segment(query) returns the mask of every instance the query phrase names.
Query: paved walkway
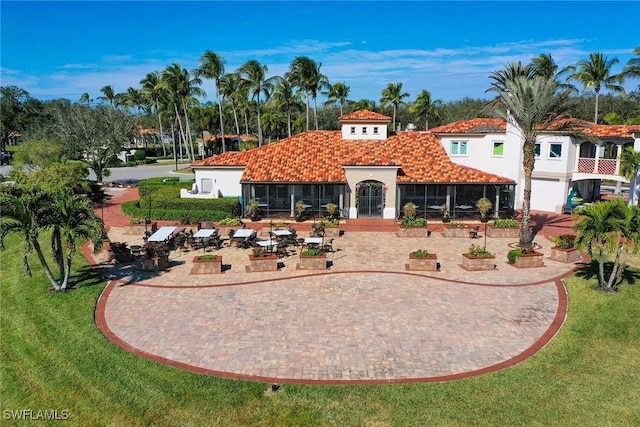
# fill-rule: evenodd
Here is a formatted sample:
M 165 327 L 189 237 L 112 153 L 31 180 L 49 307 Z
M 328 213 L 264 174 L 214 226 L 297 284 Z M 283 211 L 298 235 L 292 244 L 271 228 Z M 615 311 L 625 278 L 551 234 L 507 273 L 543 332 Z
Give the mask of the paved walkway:
M 444 238 L 436 226 L 430 237 L 416 238 L 399 237 L 395 232 L 347 232 L 333 241 L 336 252 L 329 254 L 330 268 L 320 273 L 297 269 L 297 253 L 283 259 L 277 272 L 247 273 L 248 251 L 226 246 L 216 252 L 228 268 L 220 275 L 189 275 L 193 253 L 172 253 L 170 269 L 158 274 L 135 272 L 130 265 L 105 265 L 103 255 L 95 257 L 99 267 L 111 281 L 97 304 L 96 318 L 99 327 L 110 340 L 130 351 L 157 361 L 201 373 L 272 382 L 329 383 L 374 383 L 447 380 L 498 370 L 522 361 L 545 345 L 560 328 L 566 313 L 566 293 L 560 279 L 577 267 L 546 259 L 543 268 L 519 269 L 505 263 L 511 239 L 487 238 L 487 248 L 496 255 L 497 270 L 472 273 L 459 267 L 461 256 L 472 242 L 484 244 L 484 237 L 479 240 Z M 112 241 L 141 242 L 141 237 L 124 235 L 124 218 L 117 204 L 131 198 L 136 189 L 121 190 L 104 212 Z M 570 232 L 569 216 L 551 216 L 544 222 L 537 218 L 539 250 L 547 256 L 552 242 L 546 237 Z M 404 270 L 409 252 L 421 248 L 437 253 L 442 271 L 426 273 Z

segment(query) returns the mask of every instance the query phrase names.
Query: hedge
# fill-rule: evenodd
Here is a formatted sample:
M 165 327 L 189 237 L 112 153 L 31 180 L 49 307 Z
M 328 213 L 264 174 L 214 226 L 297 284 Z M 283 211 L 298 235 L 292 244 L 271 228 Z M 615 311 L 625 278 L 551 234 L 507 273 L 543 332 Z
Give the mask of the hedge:
M 167 209 L 163 207 L 151 208 L 151 220 L 183 221 L 187 217 L 190 222 L 213 221 L 219 221 L 225 218 L 234 216 L 236 214 L 227 210 L 223 210 L 183 209 Z M 122 212 L 131 217 L 141 217 L 146 218 L 149 214 L 148 208 L 141 207 L 139 201 L 130 201 L 122 204 Z

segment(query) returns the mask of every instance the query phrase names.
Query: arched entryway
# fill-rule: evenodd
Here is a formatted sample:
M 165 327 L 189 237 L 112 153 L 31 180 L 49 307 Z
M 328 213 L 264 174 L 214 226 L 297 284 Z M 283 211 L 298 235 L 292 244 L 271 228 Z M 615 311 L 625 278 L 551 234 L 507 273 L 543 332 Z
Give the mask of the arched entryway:
M 356 205 L 358 212 L 358 217 L 383 217 L 383 215 L 385 204 L 385 193 L 386 187 L 382 182 L 371 180 L 363 181 L 356 185 L 357 194 Z

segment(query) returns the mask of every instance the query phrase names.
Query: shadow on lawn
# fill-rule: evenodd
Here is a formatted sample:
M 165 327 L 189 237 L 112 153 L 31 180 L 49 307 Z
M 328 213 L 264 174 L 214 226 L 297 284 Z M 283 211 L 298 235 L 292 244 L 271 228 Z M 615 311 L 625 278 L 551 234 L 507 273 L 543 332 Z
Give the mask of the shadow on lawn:
M 625 282 L 631 285 L 635 284 L 640 278 L 640 272 L 632 269 L 625 265 L 619 265 L 618 277 L 614 285 L 616 288 L 620 285 Z M 599 265 L 597 260 L 593 260 L 583 266 L 583 268 L 576 272 L 576 276 L 588 280 L 597 279 L 599 272 Z M 612 271 L 614 263 L 612 262 L 605 262 L 604 264 L 605 278 L 608 278 Z

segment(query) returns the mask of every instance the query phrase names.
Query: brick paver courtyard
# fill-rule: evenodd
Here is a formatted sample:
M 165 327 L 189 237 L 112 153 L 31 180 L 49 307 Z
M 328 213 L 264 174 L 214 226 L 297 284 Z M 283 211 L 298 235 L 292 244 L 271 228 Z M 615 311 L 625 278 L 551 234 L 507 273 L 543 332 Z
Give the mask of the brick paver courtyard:
M 551 242 L 546 236 L 559 233 L 540 228 L 536 240 L 545 256 L 544 267 L 519 269 L 505 263 L 511 239 L 487 238 L 487 248 L 496 255 L 496 271 L 470 272 L 460 268 L 461 253 L 478 240 L 446 238 L 436 230 L 430 237 L 406 238 L 391 232 L 347 232 L 333 241 L 336 252 L 329 254 L 330 268 L 320 273 L 296 269 L 297 253 L 282 259 L 278 272 L 246 272 L 249 251 L 227 246 L 215 252 L 223 257 L 227 270 L 218 275 L 189 275 L 194 254 L 172 252 L 170 269 L 156 274 L 137 272 L 129 265 L 97 265 L 111 281 L 99 301 L 96 313 L 97 324 L 107 337 L 124 348 L 148 358 L 201 373 L 263 381 L 325 383 L 440 381 L 493 371 L 520 362 L 546 344 L 562 324 L 566 311 L 566 294 L 560 279 L 577 267 L 548 259 Z M 408 253 L 421 248 L 437 253 L 443 268 L 438 272 L 405 271 Z M 117 202 L 131 197 L 129 190 L 104 211 L 111 240 L 139 243 L 141 236 L 126 236 L 117 212 Z M 558 219 L 553 225 L 566 229 Z

